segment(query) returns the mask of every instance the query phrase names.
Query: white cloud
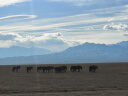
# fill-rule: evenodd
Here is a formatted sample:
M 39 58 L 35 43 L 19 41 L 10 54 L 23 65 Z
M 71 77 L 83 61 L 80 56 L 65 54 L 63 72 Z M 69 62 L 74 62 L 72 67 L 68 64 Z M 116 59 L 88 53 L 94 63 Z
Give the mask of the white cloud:
M 19 39 L 19 38 L 16 39 L 20 42 L 17 42 L 18 47 L 19 46 L 30 47 L 36 47 L 43 48 L 53 51 L 62 51 L 67 48 L 72 46 L 76 46 L 76 43 L 74 42 L 72 42 L 64 40 L 65 39 L 60 36 L 62 36 L 61 33 L 47 33 L 43 34 L 43 35 L 38 37 L 27 35 L 26 35 L 24 39 L 22 38 Z M 77 45 L 79 44 L 81 43 L 77 43 Z
M 119 4 L 124 1 L 128 1 L 126 0 L 106 0 L 108 1 L 104 0 L 48 0 L 46 1 L 56 2 L 60 2 L 71 3 L 77 6 L 91 5 L 93 4 L 111 4 L 116 3 L 114 4 Z M 101 2 L 102 2 L 103 3 L 101 3 Z
M 87 26 L 88 24 L 95 25 L 99 25 L 100 27 L 100 24 L 111 22 L 119 22 L 128 20 L 127 16 L 128 17 L 126 12 L 124 12 L 128 7 L 128 6 L 119 6 L 121 7 L 116 7 L 101 9 L 96 9 L 87 14 L 80 14 L 69 16 L 62 17 L 56 18 L 50 18 L 35 20 L 30 21 L 26 22 L 15 23 L 15 25 L 11 24 L 7 26 L 8 25 L 2 26 L 0 26 L 0 30 L 3 31 L 10 32 L 8 31 L 15 32 L 23 32 L 30 31 L 28 32 L 35 31 L 37 33 L 38 29 L 40 31 L 48 30 L 52 32 L 68 32 L 68 30 L 74 30 L 71 26 L 75 26 L 75 31 L 76 30 L 79 31 L 81 31 L 81 28 L 76 27 L 82 25 Z M 27 19 L 37 17 L 34 15 L 12 15 L 14 16 L 9 16 L 1 18 L 0 22 L 1 21 L 8 20 L 15 20 L 16 18 L 20 20 L 21 19 Z M 99 14 L 104 14 L 104 12 L 118 13 L 118 15 L 114 15 L 113 17 L 109 16 L 105 17 L 99 17 Z M 88 29 L 89 30 L 91 27 L 91 25 Z M 83 27 L 82 31 L 84 29 Z M 118 12 L 117 10 L 118 8 Z M 111 10 L 113 11 L 110 11 Z M 70 29 L 69 27 L 70 26 Z M 62 28 L 63 27 L 65 28 Z M 86 27 L 85 28 L 87 29 Z
M 0 33 L 0 40 L 13 40 L 19 35 L 12 33 L 7 33 L 9 34 L 4 33 Z
M 123 33 L 123 36 L 128 36 L 128 31 L 127 33 Z
M 2 7 L 12 5 L 18 3 L 20 3 L 29 1 L 31 0 L 0 0 L 0 7 Z
M 71 39 L 70 40 L 84 43 L 87 42 L 95 43 L 106 44 L 114 44 L 121 41 L 127 41 L 128 39 L 126 36 L 121 35 L 121 33 L 119 31 L 115 32 L 110 32 L 112 31 L 108 32 L 102 32 L 104 31 L 100 32 L 90 32 L 86 33 L 86 31 L 84 34 L 84 32 L 80 34 L 76 33 L 78 34 L 72 33 L 71 32 L 72 36 L 70 35 L 67 37 L 66 38 L 67 40 Z
M 5 40 L 7 41 L 0 40 L 0 48 L 8 48 L 15 45 L 16 42 L 11 40 Z
M 41 24 L 39 23 L 42 22 L 42 20 L 40 20 L 40 22 L 39 21 L 37 25 L 33 24 L 35 23 L 31 24 L 31 22 L 29 22 L 30 24 L 29 25 L 23 24 L 25 25 L 15 26 L 0 26 L 0 30 L 3 31 L 11 31 L 15 32 L 22 31 L 30 31 L 45 30 L 56 30 L 56 29 L 61 27 L 72 26 L 84 24 L 88 24 L 99 23 L 108 22 L 108 20 L 112 17 L 102 18 L 90 19 L 86 20 L 88 19 L 82 20 L 84 19 L 80 20 L 82 19 L 78 20 L 80 19 L 76 20 L 72 19 L 70 22 L 66 21 L 65 20 L 69 17 L 65 17 L 62 22 L 58 22 L 49 24 L 45 25 L 47 24 L 41 26 Z M 114 17 L 117 18 L 118 20 L 122 20 L 118 18 L 120 18 L 121 17 Z M 64 24 L 63 22 L 64 20 Z
M 81 14 L 70 16 L 55 18 L 48 18 L 35 20 L 29 21 L 24 21 L 16 23 L 9 24 L 2 26 L 0 26 L 0 32 L 8 33 L 10 32 L 19 33 L 15 39 L 15 36 L 9 39 L 9 40 L 3 39 L 6 45 L 7 40 L 11 47 L 11 45 L 15 45 L 27 47 L 37 47 L 44 48 L 55 51 L 56 50 L 57 51 L 65 49 L 69 47 L 70 46 L 74 46 L 80 44 L 77 42 L 79 42 L 83 43 L 87 41 L 96 42 L 113 43 L 115 39 L 113 41 L 113 42 L 108 41 L 108 37 L 107 39 L 104 39 L 106 35 L 102 35 L 101 34 L 102 38 L 94 34 L 98 34 L 101 32 L 104 34 L 105 30 L 104 32 L 102 28 L 104 26 L 104 29 L 109 31 L 110 27 L 109 25 L 107 30 L 107 24 L 105 28 L 104 24 L 106 24 L 111 21 L 114 22 L 122 22 L 123 19 L 126 22 L 128 18 L 124 18 L 128 16 L 126 15 L 122 15 L 120 14 L 112 16 L 114 17 L 109 16 L 105 17 L 100 17 L 99 15 L 100 14 L 105 11 L 109 12 L 111 9 L 105 9 L 99 10 L 98 13 L 96 13 L 98 11 L 97 10 L 92 10 L 96 12 L 94 13 L 93 12 L 88 14 Z M 8 16 L 0 19 L 3 20 L 9 20 L 14 19 L 15 21 L 15 15 L 14 18 Z M 115 41 L 124 40 L 124 35 L 123 38 L 121 40 L 118 33 L 117 40 Z M 22 17 L 18 17 L 18 19 L 20 18 L 25 19 L 23 18 L 28 18 L 29 20 L 29 16 L 24 17 L 20 16 Z M 119 12 L 126 9 L 122 5 L 122 8 Z M 24 35 L 24 33 L 30 34 L 32 35 Z M 64 33 L 65 37 L 61 34 L 59 33 Z M 70 33 L 72 33 L 72 35 L 66 35 Z M 73 35 L 73 34 L 78 34 L 74 36 Z M 111 41 L 113 39 L 113 36 L 110 37 L 112 37 Z M 94 14 L 99 14 L 97 16 Z M 93 38 L 98 38 L 96 39 L 91 39 Z M 14 43 L 9 43 L 9 41 Z M 51 33 L 46 33 L 46 32 L 50 32 Z M 0 46 L 2 46 L 5 44 L 1 43 L 4 44 Z M 115 7 L 114 10 L 116 9 Z M 116 12 L 118 11 L 113 11 Z M 121 30 L 124 28 L 120 29 Z M 21 34 L 23 35 L 18 35 Z M 116 38 L 116 36 L 114 37 L 115 38 Z
M 106 25 L 102 28 L 105 30 L 113 30 L 124 31 L 128 31 L 128 25 L 124 24 L 119 24 L 117 25 L 113 24 L 109 24 L 111 25 Z
M 22 25 L 17 26 L 19 25 L 12 26 L 14 25 L 8 26 L 10 25 L 6 26 L 0 26 L 0 30 L 3 31 L 5 31 L 10 32 L 8 31 L 15 32 L 24 32 L 28 31 L 32 32 L 30 31 L 34 31 L 43 30 L 41 31 L 46 30 L 50 30 L 52 33 L 52 31 L 56 31 L 58 32 L 64 30 L 62 27 L 66 27 L 73 26 L 84 25 L 82 24 L 86 25 L 90 24 L 103 23 L 108 23 L 108 20 L 112 18 L 111 17 L 101 18 L 96 18 L 88 19 L 87 21 L 86 17 L 85 15 L 85 19 L 83 18 L 84 19 L 79 19 L 79 18 L 76 20 L 72 19 L 69 21 L 66 20 L 70 18 L 66 17 L 61 17 L 64 18 L 60 21 L 62 22 L 58 22 L 58 19 L 57 21 L 53 23 L 49 21 L 49 18 L 47 21 L 48 24 L 44 23 L 43 20 L 37 21 L 37 23 L 35 19 L 35 23 L 28 22 L 30 23 L 28 25 L 25 23 Z M 123 19 L 124 21 L 123 16 L 117 16 L 116 18 L 115 16 L 115 21 L 121 21 Z M 93 27 L 89 27 L 89 29 L 93 29 Z M 70 28 L 65 28 L 65 30 L 69 29 Z M 41 23 L 43 22 L 44 24 Z M 59 27 L 59 31 L 58 29 Z M 77 19 L 77 16 L 76 17 Z
M 93 30 L 93 27 L 89 27 L 86 29 L 90 30 Z
M 8 21 L 21 20 L 26 19 L 35 18 L 37 16 L 33 15 L 12 15 L 10 16 L 2 17 L 0 18 L 0 22 L 4 21 Z
M 46 33 L 41 36 L 37 36 L 27 35 L 23 34 L 25 35 L 21 35 L 12 33 L 5 33 L 7 34 L 0 33 L 0 47 L 7 47 L 14 46 L 29 47 L 27 48 L 34 47 L 43 48 L 53 51 L 62 51 L 67 48 L 73 46 L 77 46 L 75 45 L 81 44 L 77 42 L 73 42 L 64 40 L 61 34 L 62 33 Z
M 78 6 L 89 5 L 95 2 L 94 0 L 48 0 L 50 1 L 59 2 L 72 3 Z

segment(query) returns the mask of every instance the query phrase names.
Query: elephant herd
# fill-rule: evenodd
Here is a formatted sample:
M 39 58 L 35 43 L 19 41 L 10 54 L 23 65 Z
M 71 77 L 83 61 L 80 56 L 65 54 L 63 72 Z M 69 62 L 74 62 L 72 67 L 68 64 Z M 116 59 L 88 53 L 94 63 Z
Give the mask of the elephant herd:
M 50 73 L 48 72 L 62 73 L 66 72 L 68 68 L 66 67 L 68 66 L 63 65 L 61 66 L 56 67 L 50 66 L 37 66 L 36 69 L 37 72 Z M 78 65 L 74 66 L 76 65 L 72 66 L 69 67 L 70 72 L 78 72 L 82 71 L 82 66 Z M 92 66 L 89 66 L 89 72 L 90 72 L 94 73 L 97 69 L 98 71 L 98 66 L 94 65 L 90 65 Z M 18 72 L 18 70 L 22 67 L 18 66 L 13 66 L 12 68 L 12 72 Z M 32 66 L 28 66 L 27 68 L 26 66 L 26 72 L 28 73 L 32 72 L 30 71 L 34 69 L 33 68 Z

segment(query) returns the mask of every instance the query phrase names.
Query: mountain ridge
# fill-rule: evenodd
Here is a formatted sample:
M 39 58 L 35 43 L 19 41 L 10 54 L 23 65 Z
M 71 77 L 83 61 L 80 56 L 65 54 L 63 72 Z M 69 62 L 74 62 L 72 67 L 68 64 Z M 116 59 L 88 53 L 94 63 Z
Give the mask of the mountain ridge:
M 40 48 L 34 48 L 36 47 L 30 48 L 21 47 L 15 46 L 13 46 L 9 48 L 0 48 L 0 58 L 14 57 L 25 56 L 38 55 L 49 54 L 53 53 L 52 52 L 46 49 Z
M 61 52 L 50 54 L 42 55 L 38 55 L 23 57 L 18 57 L 8 58 L 0 59 L 0 62 L 4 64 L 58 64 L 75 63 L 100 63 L 117 62 L 128 62 L 128 52 L 127 48 L 123 46 L 123 47 L 117 44 L 108 45 L 102 44 L 89 43 L 85 43 L 79 46 L 71 47 Z

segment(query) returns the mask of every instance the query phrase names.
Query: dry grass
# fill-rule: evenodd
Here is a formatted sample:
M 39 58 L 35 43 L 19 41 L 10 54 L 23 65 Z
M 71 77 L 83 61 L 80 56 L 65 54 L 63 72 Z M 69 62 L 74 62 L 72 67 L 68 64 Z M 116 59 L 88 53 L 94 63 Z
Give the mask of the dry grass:
M 81 64 L 81 65 L 83 68 L 82 72 L 70 72 L 69 70 L 65 73 L 55 73 L 53 72 L 49 73 L 45 73 L 39 72 L 41 73 L 36 72 L 36 66 L 32 65 L 34 68 L 31 73 L 27 73 L 26 70 L 25 71 L 27 65 L 21 65 L 21 68 L 18 73 L 13 73 L 11 70 L 12 66 L 0 66 L 0 96 L 43 96 L 41 95 L 48 96 L 109 96 L 128 96 L 128 63 L 109 63 L 107 64 L 94 64 L 97 65 L 99 68 L 99 70 L 94 73 L 89 73 L 88 68 L 88 67 L 93 64 Z M 72 65 L 70 64 L 65 65 L 68 67 Z M 58 65 L 51 65 L 54 66 L 60 66 Z

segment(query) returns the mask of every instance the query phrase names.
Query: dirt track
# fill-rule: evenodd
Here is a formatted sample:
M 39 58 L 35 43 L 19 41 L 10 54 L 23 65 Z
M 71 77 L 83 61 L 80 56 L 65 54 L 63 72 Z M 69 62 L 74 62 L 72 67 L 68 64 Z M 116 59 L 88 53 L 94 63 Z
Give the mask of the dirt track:
M 36 66 L 33 65 L 34 69 L 31 73 L 26 73 L 26 69 L 25 71 L 27 65 L 25 66 L 22 65 L 21 68 L 18 73 L 14 73 L 11 71 L 12 67 L 13 66 L 0 66 L 0 96 L 43 96 L 41 95 L 48 96 L 109 96 L 128 96 L 128 63 L 111 63 L 107 64 L 95 64 L 100 68 L 94 73 L 90 73 L 88 70 L 89 65 L 93 65 L 91 64 L 78 64 L 76 65 L 81 65 L 83 68 L 84 69 L 80 72 L 70 72 L 69 70 L 65 73 L 54 73 L 56 72 L 45 73 L 39 72 L 41 73 L 36 72 Z M 72 65 L 70 64 L 65 65 L 68 67 Z M 60 66 L 58 65 L 51 65 L 54 66 Z

